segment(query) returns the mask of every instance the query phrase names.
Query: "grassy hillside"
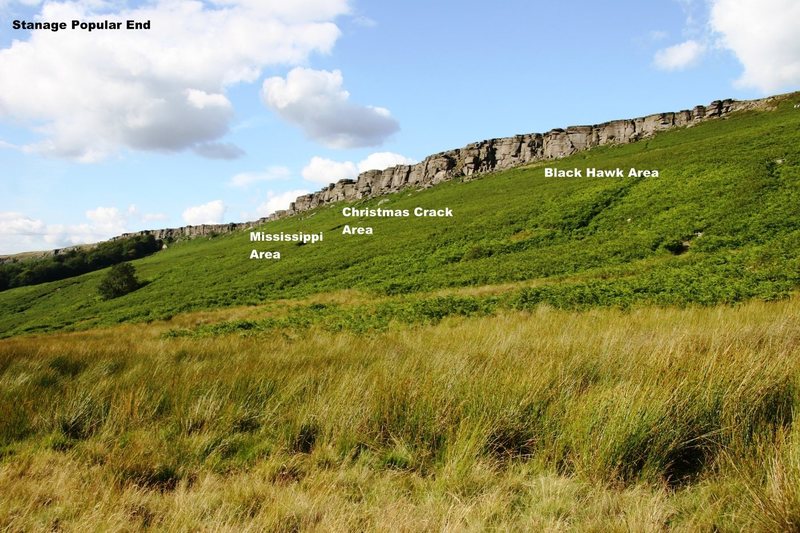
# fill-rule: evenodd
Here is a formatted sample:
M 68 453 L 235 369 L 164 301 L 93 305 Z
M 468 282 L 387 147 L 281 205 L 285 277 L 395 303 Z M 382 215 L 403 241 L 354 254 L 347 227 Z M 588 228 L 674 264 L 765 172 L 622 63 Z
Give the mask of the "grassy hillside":
M 267 232 L 325 232 L 324 243 L 302 245 L 251 243 L 246 233 L 179 243 L 134 263 L 146 285 L 132 293 L 104 302 L 95 290 L 106 271 L 0 293 L 0 526 L 0 530 L 429 531 L 800 531 L 800 381 L 800 114 L 795 93 L 770 112 L 749 112 L 624 146 L 599 148 L 564 160 L 359 202 L 358 207 L 454 209 L 455 218 L 345 220 L 338 204 L 264 226 Z M 544 166 L 658 169 L 659 178 L 544 178 Z M 281 251 L 279 261 L 249 260 L 251 249 Z M 342 225 L 373 226 L 374 236 L 345 236 Z
M 787 96 L 776 111 L 742 113 L 727 119 L 660 134 L 649 140 L 629 145 L 598 148 L 566 159 L 485 176 L 467 183 L 450 182 L 424 191 L 407 191 L 355 204 L 360 207 L 407 208 L 453 208 L 454 218 L 345 219 L 338 204 L 264 226 L 267 232 L 325 232 L 324 243 L 302 246 L 287 244 L 252 246 L 246 233 L 181 243 L 134 264 L 148 285 L 132 294 L 108 302 L 99 300 L 95 292 L 103 271 L 39 286 L 14 289 L 0 294 L 0 335 L 8 335 L 167 318 L 186 311 L 248 305 L 350 288 L 376 296 L 417 295 L 435 290 L 501 285 L 502 307 L 532 307 L 543 301 L 562 308 L 598 305 L 728 303 L 751 298 L 772 299 L 784 297 L 800 284 L 800 161 L 800 110 L 792 108 L 800 95 Z M 577 167 L 659 169 L 659 178 L 544 178 L 544 166 Z M 373 226 L 375 236 L 345 236 L 340 233 L 345 223 Z M 248 260 L 251 249 L 279 250 L 284 257 L 278 261 Z

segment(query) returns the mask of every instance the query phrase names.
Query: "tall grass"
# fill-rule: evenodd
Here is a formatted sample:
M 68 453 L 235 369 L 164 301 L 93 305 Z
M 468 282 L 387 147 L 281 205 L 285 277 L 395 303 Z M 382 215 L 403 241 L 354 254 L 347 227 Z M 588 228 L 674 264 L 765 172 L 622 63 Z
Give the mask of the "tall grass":
M 0 526 L 11 530 L 160 527 L 177 529 L 276 530 L 582 529 L 599 530 L 719 529 L 788 530 L 800 528 L 800 437 L 793 416 L 800 401 L 800 299 L 714 308 L 567 311 L 544 307 L 486 317 L 447 317 L 437 324 L 400 326 L 366 334 L 276 327 L 254 336 L 165 337 L 163 324 L 4 340 L 0 347 Z

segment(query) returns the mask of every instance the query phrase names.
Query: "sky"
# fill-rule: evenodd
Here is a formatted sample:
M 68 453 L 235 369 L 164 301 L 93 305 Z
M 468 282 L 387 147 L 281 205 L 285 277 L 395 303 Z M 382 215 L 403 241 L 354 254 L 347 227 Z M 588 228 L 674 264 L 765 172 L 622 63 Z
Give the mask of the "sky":
M 370 169 L 416 162 L 431 154 L 484 139 L 690 108 L 721 98 L 751 99 L 800 89 L 800 42 L 796 30 L 800 7 L 798 0 L 639 0 L 550 2 L 507 0 L 493 4 L 482 1 L 270 0 L 0 0 L 0 255 L 100 241 L 125 232 L 193 224 L 252 221 L 284 207 L 297 196 Z M 150 21 L 150 29 L 89 30 L 71 27 L 72 22 Z M 67 29 L 14 29 L 13 21 L 67 23 Z

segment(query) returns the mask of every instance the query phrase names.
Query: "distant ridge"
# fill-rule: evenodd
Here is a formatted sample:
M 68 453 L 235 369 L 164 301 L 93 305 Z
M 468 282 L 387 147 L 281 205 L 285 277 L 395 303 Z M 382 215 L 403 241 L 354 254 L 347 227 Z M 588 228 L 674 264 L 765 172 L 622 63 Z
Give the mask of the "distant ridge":
M 295 215 L 330 203 L 368 198 L 393 193 L 406 188 L 425 188 L 460 177 L 468 177 L 503 170 L 539 161 L 559 159 L 598 146 L 613 144 L 626 144 L 650 137 L 659 132 L 682 127 L 690 127 L 703 122 L 723 118 L 737 111 L 771 109 L 784 95 L 777 95 L 753 100 L 716 100 L 705 106 L 699 105 L 690 110 L 660 113 L 629 119 L 615 120 L 595 125 L 571 126 L 564 129 L 553 129 L 546 133 L 532 133 L 485 140 L 469 144 L 463 147 L 434 154 L 413 165 L 399 165 L 385 169 L 362 172 L 355 180 L 343 179 L 329 185 L 316 192 L 300 196 L 285 209 L 251 222 L 219 224 L 207 224 L 131 232 L 109 239 L 113 240 L 151 234 L 165 242 L 218 235 L 252 228 L 267 222 Z M 76 248 L 93 246 L 93 244 L 46 251 L 0 256 L 0 260 L 21 259 L 52 256 Z
M 507 169 L 538 161 L 559 159 L 596 146 L 612 144 L 625 144 L 647 138 L 659 132 L 681 127 L 689 127 L 705 121 L 721 118 L 738 111 L 770 108 L 785 94 L 756 100 L 739 101 L 730 99 L 713 101 L 707 106 L 699 105 L 690 110 L 654 114 L 639 118 L 617 120 L 589 126 L 571 126 L 564 129 L 553 129 L 546 133 L 533 133 L 480 141 L 458 149 L 437 153 L 414 165 L 400 165 L 381 170 L 372 170 L 361 173 L 356 180 L 343 179 L 314 193 L 298 197 L 287 210 L 279 211 L 269 216 L 270 220 L 289 216 L 333 202 L 361 199 L 395 192 L 407 187 L 425 188 L 448 180 Z

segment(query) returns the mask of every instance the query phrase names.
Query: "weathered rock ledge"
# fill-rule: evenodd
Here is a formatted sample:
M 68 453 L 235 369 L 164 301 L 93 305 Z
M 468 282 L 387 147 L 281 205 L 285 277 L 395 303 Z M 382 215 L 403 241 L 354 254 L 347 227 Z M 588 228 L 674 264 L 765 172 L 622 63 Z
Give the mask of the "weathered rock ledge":
M 554 129 L 546 133 L 533 133 L 480 141 L 461 148 L 433 154 L 415 165 L 401 165 L 381 170 L 373 170 L 361 173 L 356 180 L 344 179 L 330 185 L 317 192 L 298 197 L 287 210 L 277 211 L 266 219 L 274 220 L 306 211 L 328 203 L 368 198 L 395 192 L 407 187 L 425 188 L 455 178 L 503 170 L 539 161 L 559 159 L 596 146 L 631 143 L 670 129 L 692 126 L 705 121 L 722 118 L 736 111 L 770 108 L 778 97 L 769 97 L 760 100 L 738 101 L 729 99 L 711 102 L 708 106 L 699 105 L 691 110 L 655 114 L 637 118 L 612 121 L 596 125 L 572 126 L 562 129 Z
M 255 221 L 239 223 L 211 224 L 192 225 L 175 228 L 168 228 L 152 230 L 145 230 L 129 233 L 125 233 L 119 236 L 113 238 L 110 240 L 118 240 L 143 235 L 153 235 L 156 239 L 167 243 L 179 240 L 193 239 L 199 237 L 211 237 L 222 234 L 229 233 L 241 230 L 251 229 L 260 224 L 265 222 L 269 219 L 265 217 Z
M 655 114 L 637 118 L 611 121 L 600 124 L 553 129 L 546 133 L 533 133 L 480 141 L 461 148 L 437 153 L 414 165 L 400 165 L 381 170 L 371 170 L 359 174 L 356 180 L 343 179 L 316 192 L 298 197 L 288 208 L 252 222 L 201 225 L 140 231 L 121 235 L 111 240 L 151 234 L 165 242 L 211 236 L 253 228 L 265 222 L 291 216 L 329 203 L 369 198 L 395 192 L 408 187 L 426 188 L 448 180 L 502 170 L 539 161 L 559 159 L 596 146 L 631 143 L 670 129 L 692 126 L 710 120 L 724 118 L 734 112 L 746 110 L 762 110 L 772 108 L 781 95 L 755 100 L 739 101 L 730 99 L 713 101 L 707 106 L 698 105 L 691 110 Z M 55 250 L 36 254 L 55 255 L 63 250 Z

